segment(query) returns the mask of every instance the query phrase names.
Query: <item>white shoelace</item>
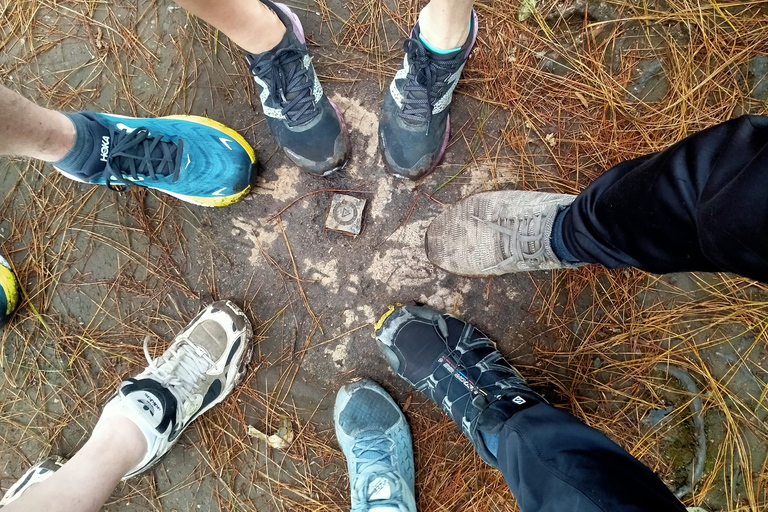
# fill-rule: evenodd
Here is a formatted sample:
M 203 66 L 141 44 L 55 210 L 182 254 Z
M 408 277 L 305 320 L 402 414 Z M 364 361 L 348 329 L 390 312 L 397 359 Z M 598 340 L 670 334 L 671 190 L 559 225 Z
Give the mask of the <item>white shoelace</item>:
M 150 336 L 145 336 L 143 345 L 144 353 L 148 363 L 147 372 L 151 373 L 153 378 L 166 387 L 172 387 L 177 393 L 182 401 L 189 401 L 192 394 L 196 393 L 200 377 L 206 373 L 215 364 L 205 351 L 184 340 L 175 347 L 168 349 L 165 353 L 166 361 L 161 364 L 157 364 L 157 359 L 151 359 L 148 347 Z
M 392 471 L 383 471 L 368 473 L 365 478 L 360 478 L 356 480 L 354 487 L 351 491 L 353 495 L 357 498 L 356 506 L 351 508 L 350 512 L 368 512 L 372 509 L 389 510 L 408 512 L 406 507 L 402 500 L 402 493 L 397 475 Z M 369 484 L 378 478 L 385 478 L 391 487 L 390 488 L 391 495 L 388 499 L 370 500 L 369 491 Z
M 390 469 L 392 442 L 387 436 L 373 432 L 366 432 L 361 434 L 352 451 L 352 461 L 357 473 L 364 477 L 355 480 L 351 493 L 355 496 L 357 504 L 350 512 L 367 512 L 372 509 L 383 510 L 390 510 L 407 512 L 402 501 L 400 481 L 394 471 Z M 390 496 L 386 499 L 371 499 L 370 492 L 370 484 L 378 478 L 384 478 L 389 485 Z

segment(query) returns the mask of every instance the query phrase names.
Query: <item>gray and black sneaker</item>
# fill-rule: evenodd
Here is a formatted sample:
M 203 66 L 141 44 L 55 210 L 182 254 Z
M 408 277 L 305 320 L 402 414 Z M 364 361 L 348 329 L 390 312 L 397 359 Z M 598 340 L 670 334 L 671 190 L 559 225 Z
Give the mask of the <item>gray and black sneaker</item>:
M 518 372 L 497 351 L 494 343 L 471 325 L 451 315 L 420 306 L 391 307 L 374 326 L 374 334 L 379 346 L 395 373 L 426 395 L 460 426 L 483 460 L 493 467 L 498 469 L 498 461 L 485 444 L 483 434 L 497 434 L 510 416 L 518 411 L 546 401 L 530 389 Z
M 428 49 L 419 38 L 420 30 L 417 22 L 404 44 L 405 56 L 402 68 L 398 70 L 385 96 L 379 122 L 379 140 L 383 158 L 388 170 L 397 177 L 418 179 L 432 171 L 439 163 L 445 151 L 450 134 L 450 120 L 449 109 L 453 93 L 465 64 L 474 45 L 477 34 L 477 15 L 472 11 L 468 39 L 458 51 L 445 55 L 436 54 Z
M 570 205 L 577 196 L 539 192 L 506 190 L 474 194 L 446 208 L 432 222 L 426 232 L 425 247 L 428 258 L 435 265 L 451 273 L 473 277 L 500 275 L 515 272 L 579 267 L 584 263 L 565 263 L 553 251 L 551 239 L 554 221 L 558 213 Z
M 116 393 L 108 401 L 94 430 L 98 429 L 106 418 L 117 416 L 127 417 L 139 427 L 146 437 L 148 449 L 143 461 L 123 478 L 127 479 L 144 472 L 159 461 L 174 445 L 185 428 L 200 415 L 225 399 L 244 375 L 253 350 L 251 324 L 243 312 L 229 301 L 218 301 L 205 308 L 174 340 L 165 352 L 154 360 L 149 356 L 146 338 L 144 347 L 149 366 L 140 374 L 123 382 Z
M 19 498 L 23 493 L 31 487 L 46 480 L 51 476 L 66 463 L 66 459 L 59 457 L 54 457 L 41 461 L 33 466 L 17 481 L 11 486 L 0 501 L 0 509 Z
M 281 42 L 272 50 L 259 54 L 245 54 L 250 71 L 256 83 L 268 125 L 277 143 L 294 163 L 311 173 L 324 176 L 342 168 L 346 164 L 349 148 L 348 133 L 342 116 L 337 106 L 327 98 L 317 77 L 306 46 L 303 29 L 298 17 L 287 6 L 267 0 L 259 0 L 274 11 L 286 27 L 286 32 Z

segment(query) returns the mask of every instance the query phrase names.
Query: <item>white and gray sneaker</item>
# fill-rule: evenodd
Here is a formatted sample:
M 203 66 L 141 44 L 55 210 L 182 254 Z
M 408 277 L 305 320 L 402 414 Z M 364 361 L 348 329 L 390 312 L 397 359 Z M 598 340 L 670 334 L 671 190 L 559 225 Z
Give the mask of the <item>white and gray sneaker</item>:
M 435 265 L 451 273 L 473 277 L 500 275 L 515 272 L 579 267 L 581 263 L 572 264 L 561 261 L 552 249 L 551 236 L 556 215 L 571 204 L 577 196 L 539 192 L 507 190 L 479 193 L 468 197 L 448 207 L 435 218 L 428 228 L 425 238 L 425 247 L 428 258 Z
M 17 499 L 28 489 L 33 486 L 46 480 L 51 476 L 66 463 L 66 459 L 59 457 L 53 457 L 44 460 L 34 465 L 17 481 L 11 486 L 0 501 L 0 508 L 4 507 Z
M 242 311 L 230 301 L 218 301 L 205 308 L 174 340 L 165 352 L 154 360 L 149 356 L 146 338 L 143 346 L 149 365 L 138 375 L 123 382 L 116 393 L 106 404 L 94 431 L 108 418 L 122 416 L 130 419 L 144 432 L 148 447 L 146 456 L 124 479 L 140 474 L 155 464 L 171 449 L 184 429 L 200 415 L 225 399 L 244 375 L 252 353 L 252 330 L 250 322 Z

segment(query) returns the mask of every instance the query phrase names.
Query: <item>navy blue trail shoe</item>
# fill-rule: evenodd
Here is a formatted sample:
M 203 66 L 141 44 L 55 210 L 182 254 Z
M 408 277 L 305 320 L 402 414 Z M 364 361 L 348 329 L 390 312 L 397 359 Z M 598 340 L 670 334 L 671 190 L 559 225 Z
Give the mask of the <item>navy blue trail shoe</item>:
M 187 202 L 203 206 L 225 206 L 237 202 L 250 191 L 251 170 L 255 160 L 255 152 L 242 136 L 227 126 L 205 117 L 180 115 L 157 118 L 138 118 L 85 111 L 66 115 L 75 123 L 78 140 L 88 140 L 82 148 L 82 153 L 55 163 L 54 167 L 65 176 L 79 182 L 107 186 L 116 190 L 124 190 L 129 186 L 139 186 L 163 192 Z
M 518 411 L 540 403 L 546 403 L 545 399 L 530 389 L 521 376 L 500 354 L 492 341 L 471 325 L 449 314 L 418 306 L 391 307 L 374 326 L 374 333 L 380 349 L 395 372 L 406 381 L 426 395 L 460 426 L 483 460 L 494 468 L 498 468 L 498 461 L 485 444 L 483 434 L 497 434 L 510 416 Z
M 306 45 L 302 26 L 298 17 L 287 6 L 267 0 L 259 0 L 274 11 L 286 27 L 286 32 L 281 42 L 273 49 L 260 54 L 245 53 L 250 72 L 255 81 L 268 125 L 278 145 L 295 164 L 313 174 L 326 176 L 343 167 L 347 161 L 349 149 L 348 133 L 339 109 L 324 93 L 311 61 Z
M 379 140 L 384 162 L 389 172 L 398 177 L 417 179 L 431 172 L 438 165 L 444 154 L 450 134 L 450 120 L 449 109 L 455 87 L 476 40 L 477 32 L 477 14 L 472 10 L 468 39 L 458 51 L 444 55 L 431 52 L 419 38 L 420 30 L 417 22 L 404 44 L 405 56 L 403 65 L 397 72 L 385 96 L 379 122 Z

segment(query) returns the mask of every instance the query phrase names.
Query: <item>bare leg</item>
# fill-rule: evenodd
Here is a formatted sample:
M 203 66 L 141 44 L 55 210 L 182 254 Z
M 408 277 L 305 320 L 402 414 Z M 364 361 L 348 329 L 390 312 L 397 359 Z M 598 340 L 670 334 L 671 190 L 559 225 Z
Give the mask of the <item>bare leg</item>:
M 58 111 L 47 109 L 39 106 L 4 86 L 0 85 L 0 155 L 22 156 L 35 158 L 53 163 L 64 157 L 74 144 L 75 138 L 75 127 L 69 119 Z
M 420 11 L 419 24 L 421 34 L 431 45 L 439 49 L 448 50 L 461 47 L 467 39 L 469 32 L 469 23 L 474 0 L 432 0 Z
M 91 437 L 75 456 L 60 469 L 44 481 L 30 487 L 14 501 L 4 507 L 2 512 L 18 512 L 36 510 L 44 510 L 50 512 L 85 512 L 98 511 L 110 496 L 121 479 L 141 462 L 147 451 L 146 438 L 139 428 L 129 419 L 122 417 L 115 417 L 108 420 L 95 431 Z
M 199 17 L 220 30 L 239 46 L 248 52 L 256 54 L 271 50 L 280 42 L 285 32 L 285 26 L 270 8 L 257 0 L 175 0 L 179 5 L 189 12 Z

